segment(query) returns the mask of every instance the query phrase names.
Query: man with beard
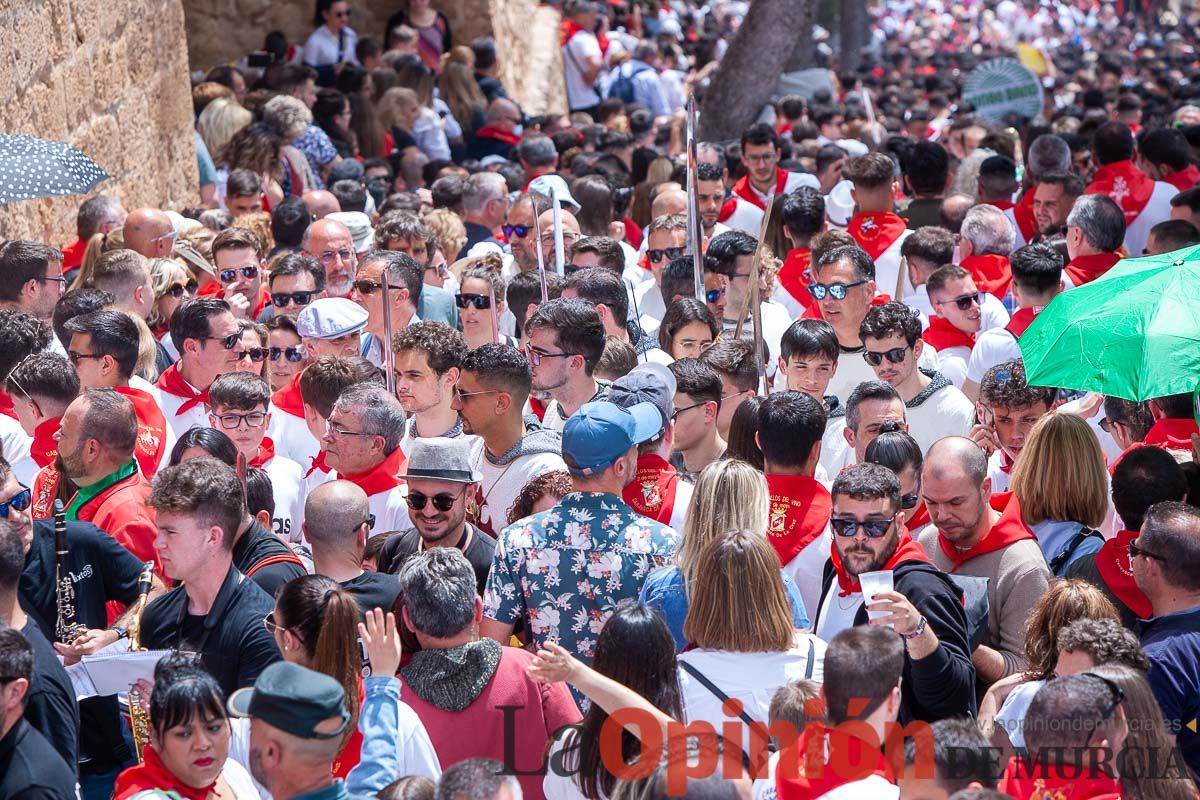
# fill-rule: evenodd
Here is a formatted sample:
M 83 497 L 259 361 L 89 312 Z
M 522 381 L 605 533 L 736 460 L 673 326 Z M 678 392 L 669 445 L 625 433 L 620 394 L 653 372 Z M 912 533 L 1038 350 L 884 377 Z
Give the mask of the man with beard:
M 538 267 L 536 249 L 539 245 L 534 236 L 534 217 L 548 211 L 551 206 L 549 198 L 537 192 L 528 192 L 519 196 L 513 203 L 509 211 L 506 223 L 503 227 L 512 257 L 513 267 L 507 274 L 519 272 L 536 272 Z
M 960 591 L 946 574 L 932 566 L 922 548 L 910 538 L 901 514 L 901 487 L 896 474 L 884 467 L 869 463 L 854 465 L 841 472 L 833 483 L 830 527 L 834 534 L 833 550 L 825 568 L 814 631 L 828 641 L 844 629 L 868 623 L 868 604 L 875 617 L 869 624 L 891 626 L 906 642 L 899 721 L 932 720 L 975 713 L 975 673 L 968 650 L 967 623 Z M 873 571 L 892 571 L 894 591 L 876 593 L 871 599 L 863 596 L 859 576 Z
M 525 353 L 532 368 L 532 389 L 549 392 L 552 399 L 547 406 L 543 419 L 545 427 L 561 432 L 569 417 L 586 403 L 605 400 L 609 387 L 594 380 L 593 373 L 603 351 L 606 339 L 603 323 L 593 304 L 579 299 L 559 298 L 540 305 L 526 322 L 527 342 Z
M 1075 202 L 1083 193 L 1085 187 L 1083 181 L 1076 175 L 1065 172 L 1053 172 L 1042 177 L 1033 193 L 1032 213 L 1037 226 L 1037 234 L 1035 241 L 1051 240 L 1065 236 L 1068 216 Z
M 326 273 L 326 292 L 329 297 L 349 297 L 353 288 L 357 267 L 357 258 L 351 233 L 346 226 L 335 220 L 319 219 L 306 230 L 302 242 L 303 254 L 317 259 Z
M 400 448 L 409 454 L 418 439 L 437 437 L 456 439 L 463 436 L 463 426 L 458 414 L 453 408 L 454 388 L 459 379 L 463 360 L 467 354 L 468 348 L 461 333 L 439 322 L 422 321 L 399 331 L 393 340 L 396 395 L 409 418 Z

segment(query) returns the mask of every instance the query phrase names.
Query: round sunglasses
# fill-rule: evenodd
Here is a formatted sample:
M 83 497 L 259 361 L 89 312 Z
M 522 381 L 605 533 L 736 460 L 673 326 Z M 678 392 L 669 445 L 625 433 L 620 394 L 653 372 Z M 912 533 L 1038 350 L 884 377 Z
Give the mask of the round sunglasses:
M 221 282 L 227 284 L 234 282 L 237 278 L 239 274 L 246 279 L 251 279 L 255 277 L 259 274 L 259 268 L 255 265 L 247 265 L 237 269 L 223 269 L 218 273 L 218 277 Z
M 868 364 L 872 366 L 879 366 L 885 359 L 893 364 L 901 364 L 905 359 L 909 346 L 890 349 L 884 352 L 866 351 L 862 355 Z
M 844 300 L 849 289 L 864 285 L 869 281 L 864 280 L 846 284 L 836 283 L 827 285 L 818 283 L 810 284 L 807 288 L 810 294 L 818 301 L 825 299 L 827 295 L 831 297 L 835 300 Z
M 410 492 L 405 499 L 410 508 L 419 511 L 423 510 L 428 502 L 432 502 L 435 509 L 441 512 L 448 512 L 463 495 L 463 491 L 456 495 L 448 493 L 441 493 L 431 496 L 418 492 Z

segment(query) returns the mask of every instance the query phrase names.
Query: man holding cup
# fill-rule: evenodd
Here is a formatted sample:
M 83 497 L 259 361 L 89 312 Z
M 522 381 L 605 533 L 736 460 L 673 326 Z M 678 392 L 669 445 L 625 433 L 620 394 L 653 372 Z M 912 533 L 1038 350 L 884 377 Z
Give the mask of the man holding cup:
M 910 537 L 902 518 L 900 481 L 890 469 L 866 462 L 844 469 L 833 482 L 831 524 L 834 542 L 830 560 L 825 566 L 814 631 L 826 641 L 847 628 L 868 623 L 892 627 L 904 640 L 906 651 L 902 685 L 901 722 L 938 719 L 975 713 L 975 672 L 971 660 L 961 592 L 945 574 L 931 565 L 922 548 Z

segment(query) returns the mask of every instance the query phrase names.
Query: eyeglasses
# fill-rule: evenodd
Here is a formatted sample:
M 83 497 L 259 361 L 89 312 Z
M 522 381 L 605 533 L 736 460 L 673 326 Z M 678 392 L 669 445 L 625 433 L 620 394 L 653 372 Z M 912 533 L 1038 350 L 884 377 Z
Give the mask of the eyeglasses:
M 382 283 L 364 279 L 354 281 L 352 285 L 361 295 L 370 295 L 383 288 Z M 405 288 L 404 286 L 391 285 L 388 287 L 390 291 L 398 291 Z
M 239 327 L 237 331 L 228 334 L 224 336 L 202 336 L 197 338 L 202 341 L 214 340 L 220 342 L 223 349 L 227 350 L 231 350 L 239 344 L 244 329 Z
M 705 298 L 708 303 L 713 304 L 717 303 L 726 293 L 726 289 L 722 288 L 717 289 L 707 290 L 705 293 Z
M 34 278 L 40 282 L 56 282 L 65 287 L 67 280 L 64 276 L 41 276 L 41 277 Z
M 277 623 L 272 612 L 263 618 L 263 624 L 265 628 L 273 637 L 279 629 L 286 629 Z
M 1136 557 L 1140 556 L 1159 561 L 1165 561 L 1162 557 L 1148 551 L 1139 546 L 1136 540 L 1129 542 L 1128 548 L 1131 560 Z
M 581 354 L 568 352 L 556 353 L 545 353 L 528 347 L 525 352 L 527 359 L 533 367 L 538 367 L 543 359 L 552 358 L 559 358 L 575 356 Z
M 919 499 L 919 495 L 915 493 L 910 494 L 901 495 L 901 508 L 906 510 L 914 508 L 918 505 Z
M 328 433 L 338 437 L 351 436 L 357 436 L 372 437 L 380 434 L 363 431 L 352 431 L 335 426 L 331 423 L 327 422 L 326 428 Z
M 869 281 L 863 280 L 847 284 L 836 283 L 827 285 L 818 283 L 809 284 L 807 288 L 810 294 L 818 301 L 824 300 L 827 295 L 838 301 L 844 300 L 849 289 L 864 285 Z
M 830 527 L 837 536 L 848 538 L 856 537 L 860 529 L 869 538 L 881 538 L 886 535 L 897 517 L 884 520 L 873 520 L 861 521 L 853 519 L 830 519 Z
M 685 248 L 681 247 L 672 247 L 663 249 L 651 249 L 646 251 L 649 261 L 656 263 L 665 259 L 674 259 L 683 255 Z
M 237 278 L 239 274 L 246 279 L 251 279 L 255 277 L 259 274 L 259 267 L 255 265 L 247 265 L 237 269 L 223 269 L 218 273 L 218 277 L 221 282 L 227 284 L 234 282 Z
M 708 401 L 701 401 L 701 402 L 680 408 L 675 409 L 671 416 L 671 420 L 674 421 L 682 412 L 707 405 Z
M 514 235 L 519 238 L 526 238 L 531 229 L 529 226 L 521 225 L 510 225 L 506 224 L 502 226 L 502 230 L 506 238 L 512 238 Z
M 266 347 L 260 347 L 256 348 L 249 348 L 238 353 L 239 360 L 243 360 L 248 358 L 254 363 L 261 363 L 267 359 L 269 355 L 270 348 Z
M 756 155 L 750 155 L 742 154 L 742 159 L 749 163 L 769 163 L 778 158 L 778 153 L 773 152 Z
M 949 300 L 939 301 L 933 304 L 938 306 L 953 303 L 959 310 L 966 311 L 970 309 L 973 305 L 981 305 L 981 293 L 977 293 L 965 295 Z
M 466 293 L 460 293 L 455 295 L 456 306 L 460 309 L 466 309 L 472 307 L 478 310 L 483 310 L 491 307 L 491 301 L 490 297 L 486 295 Z
M 293 304 L 300 306 L 304 306 L 309 304 L 316 293 L 315 291 L 298 291 L 289 293 L 280 292 L 271 294 L 272 304 L 278 308 L 283 308 Z
M 464 496 L 466 490 L 456 495 L 441 493 L 431 496 L 418 492 L 410 492 L 405 498 L 409 507 L 417 511 L 423 510 L 428 502 L 432 502 L 435 509 L 442 512 L 448 512 L 458 500 Z
M 467 398 L 479 395 L 497 393 L 501 390 L 482 390 L 471 392 L 465 392 L 461 390 L 455 385 L 453 392 L 455 397 L 461 400 Z
M 163 296 L 169 295 L 174 298 L 178 299 L 182 298 L 185 294 L 193 294 L 198 288 L 198 283 L 195 281 L 188 281 L 186 284 L 178 283 L 172 285 L 164 291 Z
M 898 364 L 903 363 L 906 357 L 909 347 L 905 346 L 891 349 L 883 352 L 867 351 L 863 352 L 863 357 L 870 366 L 879 366 L 885 358 L 892 364 Z
M 32 493 L 30 489 L 21 485 L 21 490 L 15 495 L 7 501 L 0 502 L 0 518 L 8 519 L 10 509 L 17 511 L 25 511 L 30 507 L 32 500 Z
M 343 248 L 337 251 L 327 251 L 320 254 L 318 259 L 324 267 L 330 267 L 335 261 L 339 259 L 343 262 L 350 263 L 354 256 L 354 252 L 346 248 Z
M 1101 729 L 1112 717 L 1118 707 L 1125 699 L 1124 693 L 1120 686 L 1110 679 L 1093 672 L 1083 672 L 1082 675 L 1096 679 L 1104 683 L 1110 692 L 1111 699 L 1097 724 L 1091 728 L 1084 746 L 1088 747 L 1097 730 Z
M 264 412 L 251 412 L 244 414 L 233 413 L 218 415 L 212 415 L 220 424 L 223 429 L 230 430 L 235 430 L 242 427 L 243 423 L 249 428 L 260 428 L 264 423 L 268 414 Z
M 282 348 L 275 346 L 270 347 L 268 356 L 271 361 L 278 361 L 281 357 L 286 359 L 289 363 L 299 363 L 304 359 L 305 353 L 303 345 L 294 345 L 286 348 Z
M 564 241 L 573 241 L 582 237 L 582 234 L 570 231 L 562 231 L 562 237 Z M 552 231 L 542 235 L 541 240 L 542 244 L 552 244 L 554 241 L 554 235 Z
M 177 231 L 172 230 L 151 239 L 149 243 L 153 244 L 166 239 L 173 239 L 177 237 Z
M 82 353 L 68 349 L 67 354 L 68 358 L 72 364 L 77 367 L 80 361 L 87 359 L 103 359 L 105 354 L 96 354 Z

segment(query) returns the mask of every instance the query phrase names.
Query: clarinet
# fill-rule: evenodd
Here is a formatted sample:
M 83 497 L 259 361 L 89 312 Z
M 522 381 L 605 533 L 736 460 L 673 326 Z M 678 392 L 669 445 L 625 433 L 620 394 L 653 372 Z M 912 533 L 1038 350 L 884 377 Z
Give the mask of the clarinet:
M 75 592 L 68 562 L 69 550 L 65 507 L 61 499 L 55 499 L 54 504 L 54 525 L 56 560 L 56 602 L 57 606 L 56 637 L 57 641 L 68 645 L 86 631 L 86 627 L 78 622 L 75 604 Z

